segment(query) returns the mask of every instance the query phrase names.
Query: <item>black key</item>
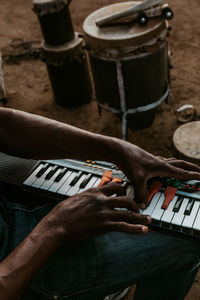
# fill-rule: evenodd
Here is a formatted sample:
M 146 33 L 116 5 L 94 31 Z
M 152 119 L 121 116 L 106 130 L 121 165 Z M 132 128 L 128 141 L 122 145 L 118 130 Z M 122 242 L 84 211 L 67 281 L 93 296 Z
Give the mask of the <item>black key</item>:
M 78 181 L 82 175 L 82 171 L 79 171 L 77 174 L 69 184 L 69 185 L 74 186 Z
M 59 182 L 62 178 L 67 172 L 67 168 L 63 168 L 63 169 L 57 176 L 54 180 L 55 182 Z
M 49 167 L 49 164 L 47 163 L 45 164 L 44 165 L 40 170 L 35 176 L 39 178 L 40 177 L 42 176 Z
M 55 173 L 58 169 L 59 167 L 55 165 L 47 174 L 45 177 L 46 180 L 50 179 Z
M 195 201 L 194 199 L 189 199 L 189 201 L 186 207 L 184 214 L 186 215 L 190 215 L 192 209 Z
M 180 198 L 179 196 L 174 206 L 173 211 L 174 212 L 178 212 L 181 206 L 183 201 L 183 197 L 181 196 Z
M 86 177 L 81 183 L 79 187 L 81 188 L 85 188 L 85 187 L 91 179 L 93 176 L 93 175 L 89 173 Z

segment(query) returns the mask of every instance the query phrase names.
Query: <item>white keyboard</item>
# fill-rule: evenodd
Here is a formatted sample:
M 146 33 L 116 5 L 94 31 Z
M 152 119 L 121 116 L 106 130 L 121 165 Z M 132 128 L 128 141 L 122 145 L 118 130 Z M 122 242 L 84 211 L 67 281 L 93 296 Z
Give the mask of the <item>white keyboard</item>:
M 76 160 L 56 160 L 38 161 L 21 159 L 0 153 L 0 181 L 22 187 L 27 190 L 32 191 L 50 197 L 57 199 L 62 199 L 73 195 L 98 185 L 104 172 L 108 170 L 112 171 L 113 177 L 121 178 L 124 182 L 128 182 L 127 189 L 127 195 L 134 197 L 134 189 L 124 174 L 113 165 L 107 162 L 95 161 L 90 160 L 85 162 Z M 181 189 L 178 187 L 174 197 L 166 209 L 162 209 L 162 205 L 165 199 L 165 188 L 163 188 L 153 196 L 147 208 L 140 212 L 151 216 L 153 221 L 151 227 L 157 230 L 166 231 L 170 233 L 177 233 L 186 236 L 200 238 L 200 186 L 200 182 L 196 181 L 191 181 L 186 183 L 181 183 L 193 188 L 197 184 L 199 188 L 191 190 L 191 188 Z

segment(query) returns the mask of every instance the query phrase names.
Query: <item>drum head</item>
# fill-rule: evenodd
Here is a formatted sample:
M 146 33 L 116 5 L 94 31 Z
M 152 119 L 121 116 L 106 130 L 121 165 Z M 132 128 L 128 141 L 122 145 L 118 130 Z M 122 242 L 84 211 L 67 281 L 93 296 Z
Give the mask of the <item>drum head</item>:
M 200 121 L 197 121 L 193 122 L 187 123 L 181 126 L 174 132 L 173 139 L 173 145 L 175 149 L 177 156 L 195 163 L 200 164 Z
M 85 36 L 86 43 L 92 47 L 90 48 L 105 48 L 128 47 L 145 43 L 160 35 L 166 28 L 167 24 L 165 20 L 161 18 L 155 18 L 149 19 L 147 25 L 142 25 L 138 23 L 134 22 L 114 24 L 107 25 L 102 27 L 98 27 L 95 22 L 100 18 L 109 15 L 113 13 L 118 12 L 131 7 L 141 2 L 132 1 L 128 2 L 119 3 L 107 6 L 100 9 L 94 12 L 88 16 L 85 20 L 83 24 L 83 28 Z

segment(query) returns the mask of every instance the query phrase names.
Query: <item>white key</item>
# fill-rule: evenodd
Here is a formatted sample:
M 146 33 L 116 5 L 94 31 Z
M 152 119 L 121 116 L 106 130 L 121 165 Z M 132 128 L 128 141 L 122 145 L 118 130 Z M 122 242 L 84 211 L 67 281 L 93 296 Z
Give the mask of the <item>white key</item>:
M 192 227 L 192 228 L 196 230 L 200 230 L 200 208 L 197 213 L 195 221 Z
M 170 203 L 168 207 L 164 212 L 164 213 L 161 218 L 161 221 L 167 223 L 169 223 L 170 224 L 172 219 L 174 215 L 173 209 L 178 197 L 179 196 L 175 196 L 173 200 Z
M 175 215 L 174 216 L 171 223 L 174 225 L 181 226 L 183 220 L 185 216 L 184 213 L 185 210 L 189 200 L 189 198 L 184 198 L 182 202 L 181 206 L 178 212 L 173 214 Z
M 128 185 L 127 189 L 126 190 L 126 195 L 129 196 L 133 188 L 133 186 L 132 185 Z
M 56 193 L 67 179 L 72 173 L 73 171 L 68 170 L 64 176 L 58 181 L 60 182 L 54 182 L 52 186 L 48 189 L 51 193 L 52 192 Z
M 165 196 L 163 192 L 161 196 L 158 201 L 153 212 L 151 216 L 153 218 L 151 219 L 160 220 L 162 216 L 165 211 L 165 210 L 161 208 L 164 202 L 165 198 Z
M 192 226 L 195 221 L 196 217 L 198 211 L 200 206 L 200 202 L 199 201 L 195 201 L 195 202 L 191 211 L 190 215 L 186 215 L 183 221 L 182 226 L 183 227 L 191 228 L 192 230 Z
M 44 167 L 44 164 L 40 164 L 33 172 L 24 182 L 23 184 L 26 185 L 30 186 L 39 178 L 35 176 L 37 175 L 36 174 Z
M 98 178 L 97 180 L 92 187 L 98 187 L 99 183 L 101 182 L 101 178 Z
M 159 197 L 160 199 L 162 193 L 160 192 L 159 192 L 155 194 L 152 199 L 149 205 L 146 209 L 142 211 L 142 214 L 149 215 L 151 216 L 154 210 L 156 205 L 159 200 Z
M 46 171 L 45 171 L 41 177 L 37 178 L 37 179 L 32 185 L 32 187 L 38 188 L 43 184 L 45 180 L 45 176 L 50 172 L 53 167 L 54 166 L 49 166 Z
M 57 193 L 59 194 L 66 195 L 67 192 L 71 187 L 70 183 L 74 178 L 77 174 L 79 172 L 73 172 L 72 170 L 72 173 L 70 175 L 65 181 L 62 186 L 58 189 Z
M 70 184 L 70 188 L 66 191 L 66 195 L 69 196 L 69 197 L 74 195 L 77 194 L 77 193 L 80 189 L 80 185 L 86 177 L 87 175 L 88 174 L 83 174 L 74 186 L 71 186 Z
M 128 195 L 127 193 L 127 196 L 131 197 L 133 200 L 135 195 L 134 188 L 132 185 L 130 190 Z
M 54 179 L 55 179 L 62 169 L 58 169 L 55 173 L 50 179 L 46 180 L 45 181 L 40 187 L 40 189 L 44 190 L 48 190 L 50 186 L 54 183 Z
M 96 177 L 98 176 L 93 176 L 86 186 L 84 187 L 86 188 L 79 189 L 78 193 L 80 193 L 88 189 L 98 185 L 100 181 L 100 178 Z M 97 182 L 98 180 L 98 184 Z

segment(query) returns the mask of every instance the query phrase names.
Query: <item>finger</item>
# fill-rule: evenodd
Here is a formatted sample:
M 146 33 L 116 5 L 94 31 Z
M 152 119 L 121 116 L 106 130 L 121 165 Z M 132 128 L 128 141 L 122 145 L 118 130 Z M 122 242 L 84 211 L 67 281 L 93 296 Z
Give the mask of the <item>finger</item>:
M 115 194 L 119 195 L 118 194 L 122 195 L 126 193 L 126 189 L 121 184 L 117 183 L 109 183 L 103 186 L 98 188 L 99 190 L 100 191 L 106 195 L 106 196 L 110 196 L 114 194 Z
M 129 224 L 125 222 L 114 222 L 110 221 L 107 226 L 108 230 L 111 231 L 115 231 L 127 233 L 138 234 L 146 234 L 148 231 L 148 227 L 144 225 L 133 224 Z
M 110 220 L 115 221 L 122 221 L 133 224 L 147 225 L 151 223 L 152 222 L 152 218 L 150 216 L 146 215 L 141 215 L 128 210 L 126 211 L 122 210 L 124 211 L 111 211 L 110 216 Z
M 160 159 L 168 162 L 173 160 L 177 160 L 177 158 L 173 157 L 168 158 L 159 156 L 156 157 Z
M 197 172 L 200 172 L 200 166 L 194 164 L 183 160 L 179 160 L 175 159 L 177 160 L 168 161 L 169 164 L 176 167 L 181 168 L 185 170 Z
M 178 179 L 187 180 L 193 179 L 200 180 L 200 172 L 184 170 L 184 169 L 173 166 L 169 164 L 164 164 L 163 166 L 159 168 L 157 172 L 154 173 L 154 176 L 158 176 L 173 177 Z
M 138 206 L 137 205 L 133 199 L 127 196 L 122 196 L 118 197 L 111 197 L 106 199 L 105 202 L 106 205 L 111 208 L 125 208 L 131 210 L 129 211 L 139 212 Z
M 142 209 L 145 209 L 146 207 L 146 203 L 148 198 L 148 194 L 146 186 L 146 180 L 145 178 L 141 179 L 138 179 L 137 177 L 137 181 L 136 179 L 134 183 L 135 193 L 135 201 L 140 205 L 138 206 Z

